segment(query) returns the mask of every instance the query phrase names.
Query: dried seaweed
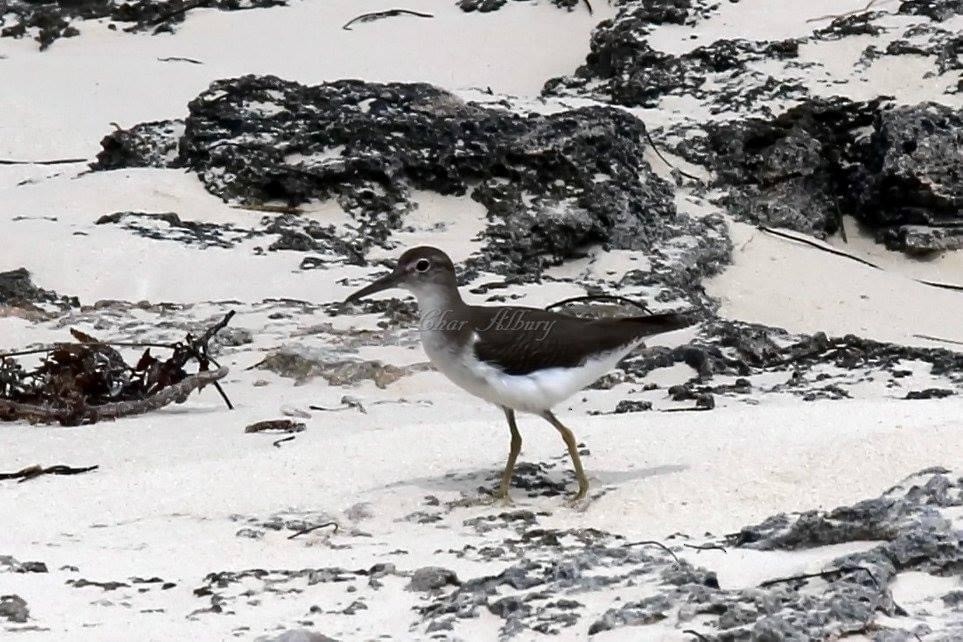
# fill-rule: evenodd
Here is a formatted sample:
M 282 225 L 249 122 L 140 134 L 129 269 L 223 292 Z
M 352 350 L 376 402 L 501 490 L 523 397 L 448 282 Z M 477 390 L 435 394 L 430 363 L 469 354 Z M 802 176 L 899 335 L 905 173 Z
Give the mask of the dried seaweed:
M 44 348 L 0 354 L 0 420 L 11 421 L 26 420 L 32 423 L 59 423 L 63 425 L 78 425 L 148 412 L 170 404 L 184 402 L 190 393 L 209 384 L 214 385 L 230 409 L 231 403 L 217 382 L 228 373 L 209 354 L 208 344 L 215 334 L 227 325 L 234 313 L 230 312 L 220 322 L 209 328 L 198 338 L 189 333 L 183 341 L 171 344 L 140 344 L 103 342 L 78 330 L 70 329 L 75 342 L 55 344 Z M 135 365 L 128 364 L 116 349 L 115 345 L 147 347 Z M 43 358 L 36 368 L 28 371 L 15 357 L 42 352 Z M 169 349 L 172 353 L 165 361 L 155 357 L 150 350 L 157 347 Z M 185 368 L 189 362 L 195 362 L 199 370 L 190 374 Z

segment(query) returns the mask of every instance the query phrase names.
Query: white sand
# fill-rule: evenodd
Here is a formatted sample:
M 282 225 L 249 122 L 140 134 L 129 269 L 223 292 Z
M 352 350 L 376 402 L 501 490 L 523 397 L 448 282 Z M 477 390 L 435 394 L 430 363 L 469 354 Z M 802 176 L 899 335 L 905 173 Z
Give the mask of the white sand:
M 15 593 L 27 600 L 33 621 L 15 636 L 18 640 L 243 640 L 309 619 L 313 629 L 341 639 L 424 638 L 409 628 L 418 596 L 402 591 L 402 578 L 389 578 L 385 595 L 361 588 L 371 608 L 357 617 L 307 612 L 313 604 L 328 610 L 347 606 L 342 590 L 323 583 L 289 595 L 258 594 L 234 615 L 188 615 L 210 603 L 192 594 L 208 572 L 252 568 L 365 567 L 392 560 L 405 572 L 429 564 L 447 566 L 466 578 L 501 569 L 435 552 L 481 541 L 462 521 L 492 512 L 486 507 L 456 509 L 440 527 L 400 521 L 432 494 L 446 501 L 471 492 L 502 465 L 509 441 L 500 412 L 457 390 L 436 373 L 415 374 L 382 391 L 369 384 L 347 389 L 328 386 L 319 378 L 299 387 L 266 372 L 246 372 L 269 348 L 294 341 L 319 349 L 336 347 L 325 333 L 294 334 L 322 322 L 338 328 L 375 329 L 375 318 L 268 317 L 283 307 L 257 303 L 272 296 L 323 302 L 342 298 L 351 288 L 340 279 L 360 281 L 371 271 L 353 268 L 295 273 L 301 254 L 191 248 L 92 225 L 101 215 L 121 210 L 176 211 L 182 218 L 251 226 L 262 214 L 229 207 L 205 192 L 194 176 L 167 170 L 134 170 L 77 177 L 79 167 L 0 167 L 0 270 L 27 266 L 39 285 L 92 302 L 101 299 L 168 301 L 199 305 L 171 315 L 201 321 L 224 311 L 205 302 L 234 299 L 242 312 L 233 324 L 253 331 L 256 343 L 231 353 L 227 389 L 240 408 L 228 413 L 213 391 L 148 416 L 75 429 L 0 424 L 0 471 L 57 463 L 101 466 L 95 474 L 0 483 L 0 554 L 46 562 L 50 574 L 0 574 L 0 595 Z M 534 99 L 545 79 L 573 71 L 587 53 L 590 27 L 615 10 L 596 1 L 596 15 L 560 11 L 546 3 L 514 3 L 491 15 L 465 15 L 450 4 L 413 0 L 404 6 L 435 12 L 435 19 L 397 18 L 341 31 L 341 24 L 361 11 L 395 6 L 394 2 L 341 0 L 238 13 L 196 10 L 173 36 L 126 35 L 84 22 L 81 37 L 61 40 L 41 55 L 33 42 L 0 40 L 0 72 L 9 91 L 0 92 L 0 158 L 91 157 L 113 120 L 121 125 L 185 115 L 185 105 L 213 79 L 247 73 L 271 73 L 308 83 L 345 77 L 429 82 L 466 92 L 477 86 Z M 544 526 L 600 528 L 635 538 L 663 538 L 675 532 L 721 535 L 781 511 L 827 508 L 878 494 L 905 475 L 929 465 L 961 466 L 959 435 L 963 405 L 959 400 L 908 402 L 880 396 L 849 401 L 805 403 L 780 396 L 757 406 L 731 404 L 706 413 L 585 416 L 585 409 L 613 406 L 625 387 L 576 398 L 560 413 L 592 451 L 585 461 L 597 487 L 611 489 L 582 513 L 563 508 L 559 497 L 523 501 L 520 507 L 549 512 Z M 903 343 L 933 345 L 914 333 L 960 339 L 961 295 L 920 285 L 908 277 L 963 282 L 963 267 L 955 254 L 925 264 L 909 262 L 857 237 L 844 249 L 882 263 L 888 271 L 877 271 L 731 223 L 735 263 L 706 286 L 726 316 L 808 332 L 851 333 Z M 697 29 L 699 38 L 671 48 L 683 28 L 665 27 L 652 36 L 654 44 L 679 51 L 723 37 L 782 38 L 809 33 L 808 17 L 863 6 L 864 0 L 794 3 L 795 10 L 742 0 Z M 470 255 L 483 212 L 471 199 L 419 194 L 420 209 L 399 241 L 443 243 L 458 259 Z M 821 564 L 849 549 L 832 547 L 803 554 L 686 554 L 693 562 L 717 568 L 723 586 L 738 587 Z M 315 412 L 294 442 L 274 448 L 275 436 L 242 434 L 245 424 L 313 404 L 336 405 L 344 393 L 363 398 L 370 412 Z M 261 541 L 235 536 L 248 520 L 277 517 L 331 516 L 343 525 L 336 536 L 316 533 L 294 541 L 270 529 Z M 151 336 L 161 318 L 147 313 L 98 322 L 96 312 L 63 322 L 109 336 Z M 65 338 L 62 325 L 1 317 L 0 348 Z M 544 462 L 564 454 L 556 433 L 539 419 L 523 417 L 523 461 Z M 118 580 L 155 575 L 177 585 L 169 590 L 72 588 L 67 579 Z M 615 255 L 562 267 L 555 275 L 610 273 L 633 266 L 634 257 Z M 422 361 L 420 350 L 404 346 L 364 346 L 358 354 L 396 364 Z M 604 639 L 690 639 L 667 626 L 610 632 Z M 571 283 L 548 283 L 525 294 L 536 305 L 579 293 Z M 463 631 L 468 639 L 491 639 L 500 622 L 488 612 Z M 921 600 L 935 589 L 911 577 L 899 582 L 900 595 Z M 343 224 L 343 212 L 319 203 L 313 214 L 325 222 Z M 159 56 L 198 57 L 205 65 L 157 62 Z M 582 639 L 591 616 L 556 639 Z M 600 614 L 611 602 L 591 597 L 587 612 Z M 833 45 L 806 51 L 828 64 Z M 658 374 L 664 384 L 688 375 L 681 369 Z M 419 405 L 371 405 L 403 396 Z M 351 535 L 352 525 L 372 536 Z

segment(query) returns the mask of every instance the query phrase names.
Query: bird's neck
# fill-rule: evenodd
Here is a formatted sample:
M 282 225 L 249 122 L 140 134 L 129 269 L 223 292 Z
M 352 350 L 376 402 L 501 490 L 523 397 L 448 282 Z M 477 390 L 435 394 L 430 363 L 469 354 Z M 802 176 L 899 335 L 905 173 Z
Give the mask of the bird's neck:
M 464 303 L 456 286 L 452 285 L 451 287 L 440 287 L 428 288 L 414 293 L 417 299 L 422 331 L 450 330 L 455 328 L 457 322 L 463 320 L 468 306 Z

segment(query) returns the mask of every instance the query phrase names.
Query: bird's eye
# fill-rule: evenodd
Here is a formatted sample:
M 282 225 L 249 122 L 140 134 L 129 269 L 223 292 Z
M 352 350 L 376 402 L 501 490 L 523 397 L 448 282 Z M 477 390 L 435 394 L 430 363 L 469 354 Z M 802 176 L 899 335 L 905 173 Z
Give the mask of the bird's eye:
M 425 272 L 429 269 L 430 265 L 430 261 L 427 259 L 421 259 L 417 261 L 415 267 L 416 271 L 421 272 Z

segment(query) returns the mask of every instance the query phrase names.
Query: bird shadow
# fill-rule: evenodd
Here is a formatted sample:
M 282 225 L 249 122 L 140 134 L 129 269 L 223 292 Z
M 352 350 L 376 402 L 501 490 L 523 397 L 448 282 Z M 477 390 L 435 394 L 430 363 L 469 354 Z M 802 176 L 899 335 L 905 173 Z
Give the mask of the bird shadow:
M 523 494 L 529 497 L 550 497 L 570 495 L 577 486 L 576 478 L 567 459 L 561 457 L 556 460 L 533 462 L 521 462 L 515 467 L 510 492 Z M 490 493 L 497 485 L 502 472 L 501 468 L 485 468 L 472 470 L 453 471 L 440 475 L 413 478 L 388 484 L 385 488 L 409 487 L 414 486 L 430 492 Z M 593 487 L 611 490 L 632 482 L 685 471 L 689 466 L 673 464 L 623 470 L 607 470 L 589 469 L 588 474 Z

